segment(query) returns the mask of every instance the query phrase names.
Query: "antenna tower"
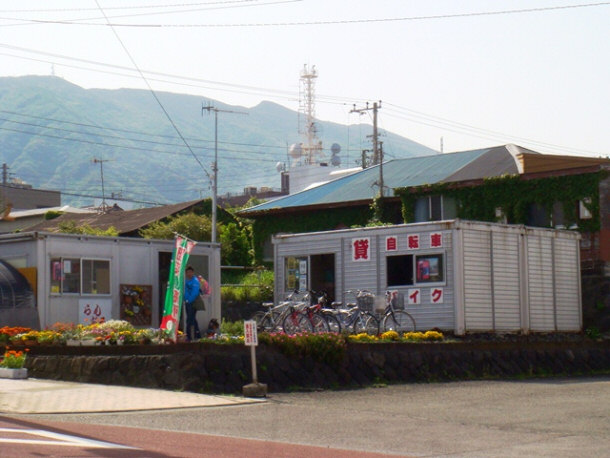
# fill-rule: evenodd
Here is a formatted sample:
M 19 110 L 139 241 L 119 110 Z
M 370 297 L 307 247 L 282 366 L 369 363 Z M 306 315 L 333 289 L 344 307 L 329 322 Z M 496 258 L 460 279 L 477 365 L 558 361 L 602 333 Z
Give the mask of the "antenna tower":
M 322 142 L 316 137 L 319 129 L 315 121 L 315 80 L 317 77 L 317 72 L 314 65 L 309 69 L 306 63 L 300 76 L 299 112 L 304 118 L 304 126 L 299 125 L 299 133 L 305 136 L 306 142 L 303 146 L 303 154 L 306 164 L 314 164 L 317 156 L 322 155 Z

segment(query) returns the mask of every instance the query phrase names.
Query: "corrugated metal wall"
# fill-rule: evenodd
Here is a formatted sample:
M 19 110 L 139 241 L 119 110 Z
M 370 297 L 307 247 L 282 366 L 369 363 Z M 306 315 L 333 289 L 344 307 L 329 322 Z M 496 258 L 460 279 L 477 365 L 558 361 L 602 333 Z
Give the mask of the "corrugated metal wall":
M 575 281 L 574 274 L 574 264 L 578 257 L 579 245 L 571 240 L 553 239 L 555 247 L 555 257 L 554 266 L 556 299 L 557 330 L 565 331 L 580 330 L 582 326 L 582 318 L 580 308 L 573 305 L 580 303 L 581 294 L 579 283 Z
M 464 331 L 579 331 L 582 325 L 580 291 L 579 248 L 579 234 L 570 232 L 456 220 L 451 222 L 423 223 L 385 227 L 276 237 L 276 301 L 284 297 L 284 257 L 289 256 L 308 256 L 314 254 L 335 253 L 336 270 L 336 299 L 345 302 L 344 290 L 368 289 L 377 294 L 383 294 L 387 288 L 387 256 L 444 254 L 444 283 L 391 287 L 404 294 L 406 304 L 409 289 L 420 289 L 421 303 L 405 306 L 414 317 L 419 331 L 436 327 L 460 333 Z M 367 237 L 370 244 L 370 261 L 356 261 L 352 259 L 352 240 Z M 431 248 L 429 235 L 433 232 L 442 233 L 442 247 Z M 407 236 L 418 233 L 420 242 L 419 249 L 408 249 Z M 386 238 L 389 234 L 397 238 L 397 250 L 386 251 Z M 430 295 L 435 288 L 443 289 L 443 301 L 434 304 Z M 463 279 L 463 283 L 455 285 L 456 278 Z
M 494 321 L 492 303 L 491 232 L 472 230 L 463 230 L 464 297 L 465 309 L 465 325 L 467 330 L 492 330 Z
M 529 311 L 530 329 L 537 331 L 551 331 L 555 330 L 554 303 L 553 252 L 552 239 L 533 234 L 529 234 L 527 238 L 527 256 Z

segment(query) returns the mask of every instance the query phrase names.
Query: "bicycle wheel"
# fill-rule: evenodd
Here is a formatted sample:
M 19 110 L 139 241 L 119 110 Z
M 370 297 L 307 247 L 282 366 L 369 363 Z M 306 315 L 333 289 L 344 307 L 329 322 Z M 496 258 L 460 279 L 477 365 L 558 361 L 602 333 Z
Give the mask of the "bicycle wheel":
M 311 323 L 308 317 L 304 314 L 295 311 L 288 314 L 284 319 L 282 326 L 285 333 L 289 335 L 293 335 L 302 332 L 313 332 L 313 328 Z
M 394 310 L 385 315 L 383 322 L 383 326 L 384 332 L 388 331 L 393 330 L 399 333 L 410 332 L 415 331 L 416 328 L 415 321 L 412 316 L 408 313 L 404 311 L 400 310 Z
M 259 331 L 270 332 L 274 332 L 276 329 L 276 323 L 271 315 L 267 314 L 265 314 L 265 316 L 261 322 L 259 329 Z
M 323 313 L 323 315 L 328 325 L 329 331 L 330 332 L 336 333 L 340 333 L 341 331 L 341 326 L 340 322 L 334 314 L 330 313 Z
M 266 315 L 266 313 L 262 311 L 257 311 L 251 318 L 252 321 L 253 319 L 256 323 L 257 329 L 259 332 L 263 331 L 262 323 Z
M 311 316 L 306 313 L 305 314 L 311 324 L 313 333 L 325 333 L 329 331 L 329 326 L 327 321 L 321 313 L 315 313 L 311 314 Z
M 368 313 L 360 313 L 356 319 L 353 326 L 355 334 L 364 333 L 371 335 L 375 335 L 379 334 L 379 322 L 377 318 L 373 315 L 367 312 Z

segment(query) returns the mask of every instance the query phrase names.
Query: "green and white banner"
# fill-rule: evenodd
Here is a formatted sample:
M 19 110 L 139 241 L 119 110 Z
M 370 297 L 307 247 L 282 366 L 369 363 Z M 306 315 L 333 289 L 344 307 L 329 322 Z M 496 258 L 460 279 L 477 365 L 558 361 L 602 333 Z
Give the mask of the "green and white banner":
M 184 293 L 184 274 L 188 259 L 191 252 L 196 243 L 184 237 L 177 236 L 175 240 L 175 246 L 170 271 L 165 300 L 163 317 L 160 328 L 166 331 L 170 339 L 176 342 Z

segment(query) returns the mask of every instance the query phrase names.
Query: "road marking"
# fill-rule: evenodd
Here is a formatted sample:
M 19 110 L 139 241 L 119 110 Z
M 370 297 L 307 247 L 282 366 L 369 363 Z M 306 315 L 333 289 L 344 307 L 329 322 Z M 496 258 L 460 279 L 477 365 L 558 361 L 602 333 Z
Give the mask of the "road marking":
M 138 449 L 133 447 L 85 438 L 71 435 L 57 433 L 49 431 L 36 429 L 0 428 L 0 433 L 4 432 L 22 434 L 45 437 L 53 440 L 27 439 L 5 438 L 0 437 L 0 442 L 25 444 L 48 445 L 68 446 L 79 447 L 107 448 L 116 449 Z

